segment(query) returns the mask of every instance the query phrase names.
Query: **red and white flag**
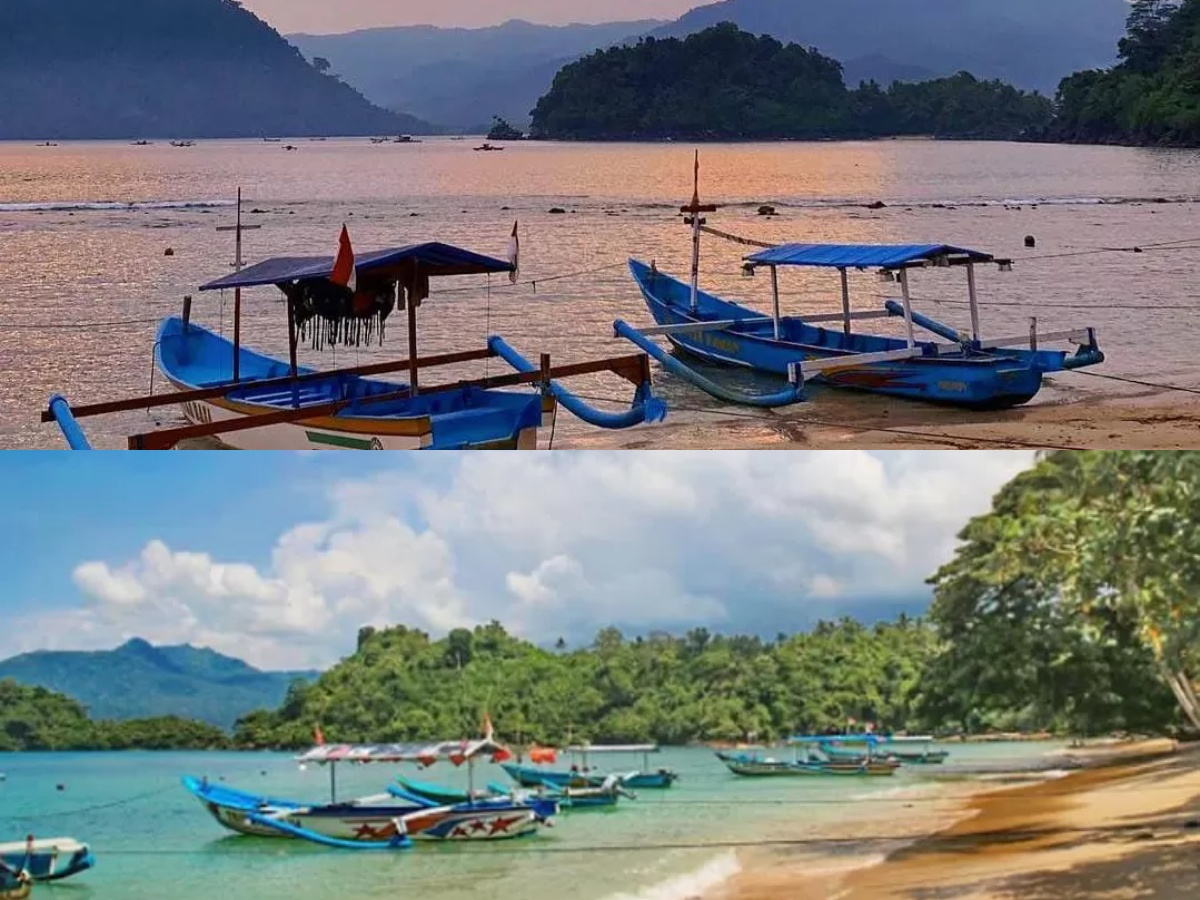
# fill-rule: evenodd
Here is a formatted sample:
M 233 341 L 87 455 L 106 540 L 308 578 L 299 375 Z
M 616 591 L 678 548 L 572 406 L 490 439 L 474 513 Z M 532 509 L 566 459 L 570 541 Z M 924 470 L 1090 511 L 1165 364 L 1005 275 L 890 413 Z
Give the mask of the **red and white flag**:
M 514 222 L 513 228 L 508 245 L 508 261 L 512 264 L 513 268 L 509 276 L 510 282 L 515 284 L 518 280 L 519 272 L 520 242 L 519 240 L 518 229 L 519 222 Z
M 352 292 L 356 292 L 356 282 L 355 259 L 347 227 L 344 224 L 340 235 L 338 249 L 330 279 L 334 283 L 347 288 Z

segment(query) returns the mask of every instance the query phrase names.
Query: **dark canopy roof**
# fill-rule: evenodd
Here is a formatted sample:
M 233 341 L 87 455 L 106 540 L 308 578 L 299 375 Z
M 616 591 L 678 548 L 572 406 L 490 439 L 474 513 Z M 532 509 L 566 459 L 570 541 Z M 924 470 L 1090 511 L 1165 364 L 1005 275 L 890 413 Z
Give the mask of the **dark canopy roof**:
M 438 242 L 420 244 L 369 252 L 357 256 L 355 269 L 358 275 L 373 274 L 383 275 L 409 273 L 415 264 L 422 274 L 431 277 L 441 276 L 482 274 L 496 272 L 511 272 L 514 267 L 511 263 Z M 267 285 L 328 278 L 333 272 L 334 256 L 322 257 L 285 257 L 266 260 L 236 273 L 200 286 L 201 291 Z
M 785 244 L 745 257 L 748 262 L 759 265 L 850 268 L 897 267 L 949 257 L 964 257 L 971 262 L 985 263 L 995 261 L 992 255 L 968 249 L 941 244 L 880 245 L 871 244 L 857 245 L 825 244 Z

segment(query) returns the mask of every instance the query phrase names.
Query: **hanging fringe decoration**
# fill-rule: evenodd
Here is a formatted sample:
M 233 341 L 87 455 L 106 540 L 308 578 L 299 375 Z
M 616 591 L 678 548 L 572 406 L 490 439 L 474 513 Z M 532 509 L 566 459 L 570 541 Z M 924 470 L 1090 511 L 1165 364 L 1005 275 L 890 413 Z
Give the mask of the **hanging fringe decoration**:
M 315 280 L 291 285 L 288 291 L 294 303 L 298 338 L 316 351 L 338 346 L 359 348 L 377 340 L 381 346 L 385 335 L 386 320 L 396 307 L 396 281 L 360 283 L 356 292 L 328 281 Z

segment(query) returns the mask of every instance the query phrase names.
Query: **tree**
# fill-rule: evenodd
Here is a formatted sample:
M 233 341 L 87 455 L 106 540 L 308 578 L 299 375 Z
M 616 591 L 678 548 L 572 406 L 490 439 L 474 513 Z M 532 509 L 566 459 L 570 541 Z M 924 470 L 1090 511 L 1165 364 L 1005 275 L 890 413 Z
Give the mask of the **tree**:
M 326 58 L 317 56 L 312 59 L 312 66 L 319 72 L 323 74 L 328 73 L 331 68 L 331 62 Z
M 1127 34 L 1118 45 L 1119 55 L 1129 69 L 1136 72 L 1149 73 L 1158 69 L 1163 63 L 1170 49 L 1171 41 L 1171 23 L 1180 6 L 1181 0 L 1133 0 L 1130 14 L 1127 21 Z

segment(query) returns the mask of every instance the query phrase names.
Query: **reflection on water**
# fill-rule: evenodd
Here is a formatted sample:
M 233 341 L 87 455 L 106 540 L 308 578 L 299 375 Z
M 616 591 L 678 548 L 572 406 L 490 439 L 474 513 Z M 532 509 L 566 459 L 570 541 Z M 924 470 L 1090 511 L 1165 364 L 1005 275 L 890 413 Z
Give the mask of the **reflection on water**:
M 421 309 L 421 348 L 428 354 L 481 345 L 489 332 L 501 333 L 528 355 L 548 350 L 558 363 L 628 351 L 610 338 L 613 319 L 648 320 L 623 263 L 630 256 L 656 260 L 662 271 L 687 272 L 690 241 L 676 210 L 691 194 L 691 146 L 514 144 L 503 154 L 474 154 L 467 143 L 435 140 L 409 146 L 335 140 L 303 143 L 295 154 L 263 142 L 202 142 L 189 149 L 118 144 L 0 145 L 0 446 L 47 447 L 62 443 L 51 427 L 37 424 L 37 410 L 57 390 L 79 403 L 145 392 L 149 386 L 155 320 L 178 310 L 184 293 L 230 270 L 233 236 L 214 229 L 232 222 L 231 198 L 243 187 L 247 222 L 264 226 L 246 235 L 246 257 L 332 252 L 343 221 L 360 250 L 435 238 L 502 255 L 514 218 L 522 227 L 522 283 L 514 288 L 504 279 L 446 282 Z M 725 205 L 708 219 L 717 228 L 765 241 L 946 241 L 1018 258 L 1200 238 L 1200 153 L 1030 145 L 889 141 L 883 142 L 707 146 L 701 154 L 703 199 Z M 1112 253 L 1026 261 L 1008 276 L 990 272 L 980 280 L 985 335 L 1021 334 L 1034 314 L 1044 330 L 1094 324 L 1110 361 L 1101 371 L 1195 384 L 1200 372 L 1194 348 L 1200 329 L 1188 286 L 1200 250 Z M 705 287 L 759 308 L 769 308 L 768 280 L 741 278 L 743 247 L 708 237 L 701 266 Z M 270 287 L 248 293 L 243 340 L 270 353 L 286 353 L 286 325 L 277 292 Z M 914 279 L 919 308 L 960 328 L 967 324 L 964 287 L 953 273 L 927 272 Z M 783 278 L 785 311 L 834 311 L 838 306 L 836 277 L 816 273 Z M 180 419 L 169 409 L 95 420 L 87 426 L 100 445 L 121 447 L 124 434 Z M 401 334 L 394 326 L 385 347 L 302 355 L 304 362 L 329 367 L 403 356 Z M 1039 403 L 1120 390 L 1120 386 L 1076 374 L 1060 377 Z M 676 404 L 675 423 L 712 404 L 665 374 L 659 390 Z M 195 318 L 217 328 L 231 327 L 231 298 L 205 295 L 196 299 Z M 860 275 L 851 283 L 857 309 L 878 308 L 882 284 Z M 604 375 L 574 383 L 592 397 L 625 397 L 625 386 Z M 827 417 L 859 399 L 824 391 L 818 398 Z M 569 438 L 588 429 L 563 418 L 557 432 Z M 446 378 L 482 373 L 482 365 L 444 372 Z M 756 215 L 763 203 L 778 207 L 774 219 Z M 1025 235 L 1036 237 L 1037 249 L 1025 250 Z

